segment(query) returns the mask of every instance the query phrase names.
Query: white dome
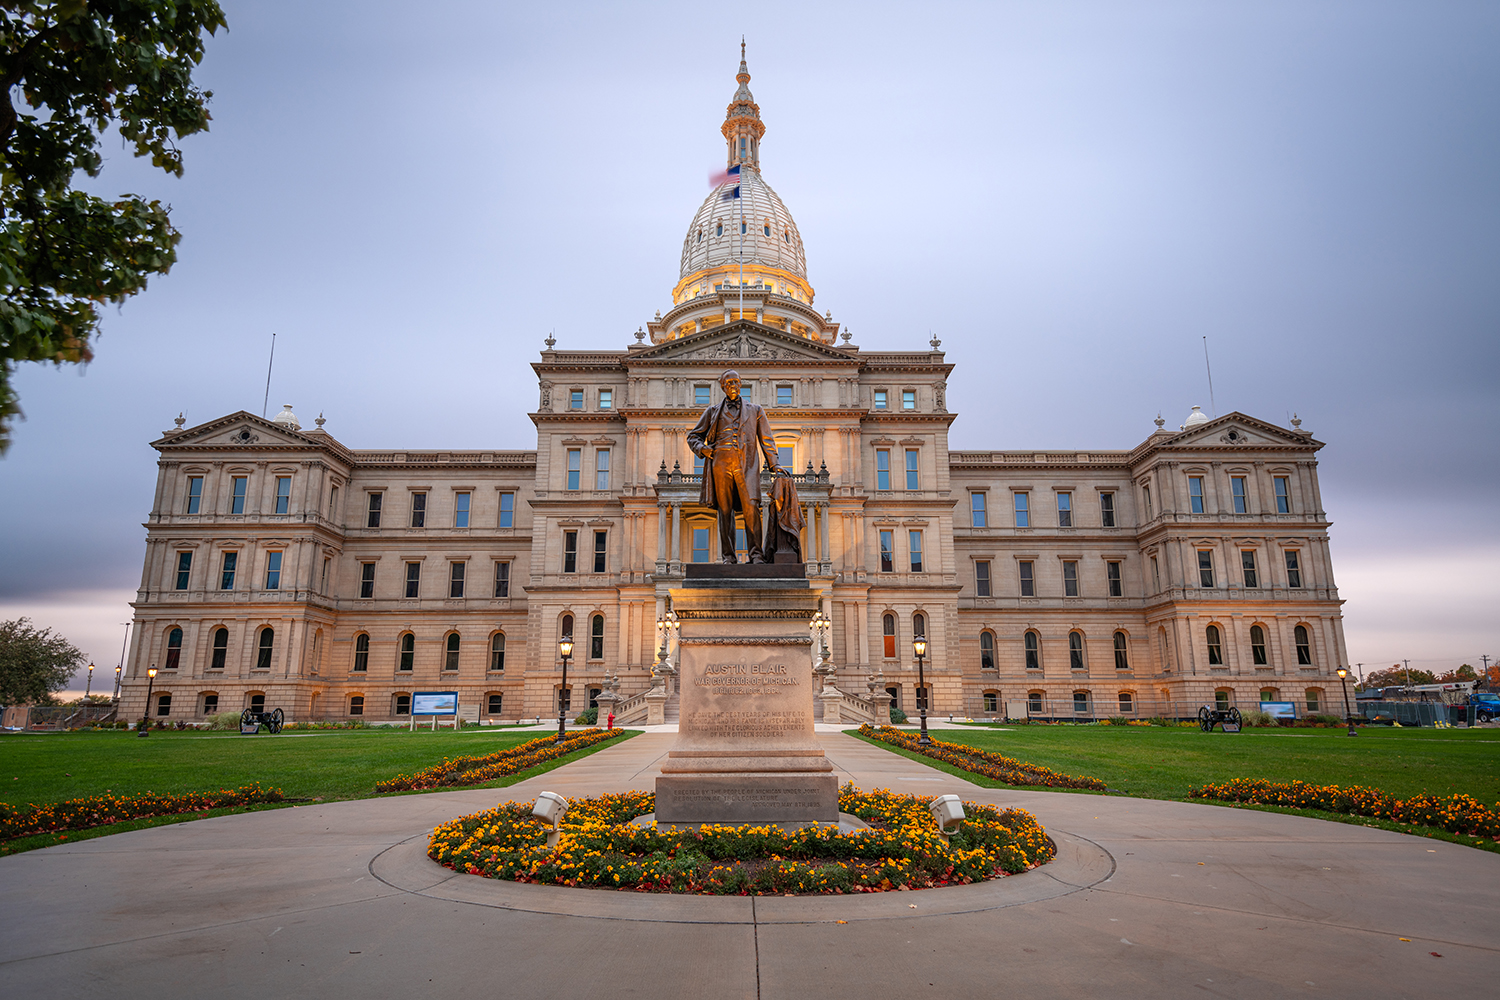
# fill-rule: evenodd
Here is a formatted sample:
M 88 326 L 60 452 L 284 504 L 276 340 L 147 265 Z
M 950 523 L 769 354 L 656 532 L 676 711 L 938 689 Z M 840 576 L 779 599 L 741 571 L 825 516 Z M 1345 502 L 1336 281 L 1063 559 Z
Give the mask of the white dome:
M 743 262 L 782 269 L 806 281 L 806 267 L 803 243 L 795 222 L 779 197 L 755 169 L 745 169 L 740 184 L 742 198 L 722 200 L 723 195 L 733 190 L 734 183 L 730 182 L 711 192 L 696 213 L 685 238 L 679 278 L 713 267 L 736 264 L 741 261 L 741 209 L 745 228 L 743 243 Z
M 284 408 L 277 416 L 272 419 L 274 423 L 288 427 L 293 430 L 300 430 L 300 423 L 294 414 L 292 408 L 292 404 L 284 404 Z
M 1201 407 L 1195 405 L 1182 426 L 1185 429 L 1208 422 L 1210 418 L 1201 411 Z

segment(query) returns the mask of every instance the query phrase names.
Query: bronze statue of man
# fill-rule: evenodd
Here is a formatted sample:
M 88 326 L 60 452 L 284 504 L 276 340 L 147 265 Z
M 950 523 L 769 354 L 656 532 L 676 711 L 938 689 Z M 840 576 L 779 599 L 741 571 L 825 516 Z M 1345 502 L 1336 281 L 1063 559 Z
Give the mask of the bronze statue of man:
M 706 409 L 686 439 L 690 450 L 705 459 L 700 503 L 716 508 L 722 561 L 727 564 L 737 563 L 734 524 L 737 511 L 743 518 L 746 533 L 749 563 L 763 563 L 760 506 L 760 472 L 762 454 L 772 473 L 782 473 L 768 420 L 761 406 L 741 399 L 740 389 L 742 381 L 737 372 L 729 370 L 718 379 L 725 397 L 722 402 Z

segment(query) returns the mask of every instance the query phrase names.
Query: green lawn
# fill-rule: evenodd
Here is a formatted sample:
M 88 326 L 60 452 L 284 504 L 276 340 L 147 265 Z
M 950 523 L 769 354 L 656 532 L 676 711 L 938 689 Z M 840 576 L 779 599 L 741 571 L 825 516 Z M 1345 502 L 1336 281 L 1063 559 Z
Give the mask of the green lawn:
M 0 738 L 0 800 L 14 806 L 52 802 L 98 793 L 132 794 L 149 791 L 168 794 L 239 786 L 255 782 L 280 789 L 289 798 L 333 800 L 373 796 L 376 781 L 436 764 L 446 757 L 485 754 L 515 746 L 547 734 L 485 727 L 461 732 L 374 728 L 359 730 L 252 736 L 225 733 L 154 731 L 144 739 L 129 731 L 95 731 L 42 735 L 7 735 Z M 611 744 L 606 742 L 522 773 L 475 787 L 501 787 L 550 769 Z
M 931 731 L 934 738 L 993 751 L 1068 773 L 1094 776 L 1105 781 L 1111 789 L 1140 797 L 1186 799 L 1189 787 L 1243 777 L 1324 784 L 1372 786 L 1402 798 L 1424 791 L 1437 794 L 1469 793 L 1489 806 L 1500 801 L 1500 730 L 1362 729 L 1357 737 L 1348 737 L 1343 729 L 1251 729 L 1239 734 L 1203 733 L 1196 728 L 1068 726 L 969 727 Z M 998 782 L 965 773 L 967 780 L 990 787 L 1001 787 Z

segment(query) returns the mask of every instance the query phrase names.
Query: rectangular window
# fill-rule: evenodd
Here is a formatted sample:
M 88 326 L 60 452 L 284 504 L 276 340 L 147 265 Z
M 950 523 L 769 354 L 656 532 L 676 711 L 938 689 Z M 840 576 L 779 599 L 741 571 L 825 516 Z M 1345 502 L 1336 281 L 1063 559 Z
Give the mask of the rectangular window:
M 466 567 L 466 563 L 455 561 L 450 564 L 450 599 L 464 598 L 464 591 Z
M 736 555 L 742 563 L 748 562 L 748 543 L 746 533 L 742 523 L 736 526 L 735 533 L 735 545 Z
M 1108 593 L 1110 597 L 1123 597 L 1123 592 L 1121 572 L 1121 563 L 1117 561 L 1107 561 L 1106 566 L 1107 571 Z
M 891 491 L 890 451 L 885 449 L 878 449 L 876 453 L 876 469 L 877 481 L 876 485 L 877 491 Z
M 471 494 L 467 492 L 457 492 L 455 496 L 454 526 L 460 528 L 468 528 L 470 521 L 470 514 Z
M 910 530 L 909 535 L 909 544 L 911 572 L 923 572 L 922 532 L 918 530 Z
M 911 491 L 920 489 L 919 470 L 919 451 L 915 449 L 906 449 L 905 454 L 905 489 Z
M 320 580 L 319 593 L 327 594 L 327 579 L 330 562 L 330 558 L 325 557 L 322 562 Z
M 567 472 L 566 489 L 572 491 L 580 490 L 581 484 L 581 449 L 567 449 Z
M 975 571 L 976 593 L 978 597 L 992 597 L 991 587 L 990 562 L 985 560 L 975 562 Z
M 971 492 L 971 526 L 977 528 L 987 528 L 987 494 L 982 492 Z
M 369 492 L 368 496 L 367 517 L 367 528 L 380 528 L 383 494 L 378 492 Z
M 1014 508 L 1015 528 L 1029 528 L 1029 494 L 1025 492 L 1016 492 L 1014 496 Z
M 374 595 L 375 575 L 376 564 L 372 562 L 363 562 L 361 566 L 360 588 L 359 595 L 360 599 L 373 599 Z
M 996 692 L 984 692 L 983 697 L 984 711 L 987 713 L 996 713 L 998 710 L 998 696 Z
M 916 394 L 914 390 L 903 390 L 902 395 L 902 410 L 914 410 L 916 407 Z
M 175 589 L 181 591 L 187 590 L 189 586 L 192 557 L 192 552 L 180 552 L 177 563 Z
M 265 590 L 279 590 L 283 553 L 279 551 L 272 551 L 267 553 L 267 570 L 265 584 Z
M 424 491 L 411 494 L 411 504 L 410 527 L 415 528 L 425 528 L 425 512 L 427 495 Z
M 221 590 L 228 591 L 233 589 L 236 575 L 238 552 L 225 552 L 222 559 L 221 572 Z
M 1078 565 L 1076 561 L 1070 560 L 1064 560 L 1062 564 L 1064 588 L 1064 597 L 1079 597 Z
M 607 551 L 607 531 L 597 529 L 594 533 L 593 573 L 606 573 Z
M 888 397 L 885 389 L 874 390 L 873 397 L 873 408 L 877 410 L 884 410 L 888 409 Z
M 569 396 L 569 410 L 582 410 L 584 393 L 583 389 L 571 389 Z
M 188 481 L 188 489 L 186 514 L 200 514 L 204 478 L 200 476 L 189 476 Z
M 1100 496 L 1101 514 L 1101 523 L 1103 527 L 1116 527 L 1114 499 L 1114 492 L 1101 492 Z
M 611 451 L 607 449 L 597 449 L 596 454 L 596 477 L 594 489 L 598 491 L 606 491 L 610 489 L 610 473 Z
M 710 530 L 705 527 L 693 527 L 691 531 L 691 561 L 695 563 L 708 563 L 710 558 Z
M 511 492 L 501 492 L 499 496 L 499 528 L 510 528 L 514 527 L 515 494 Z
M 740 392 L 741 398 L 745 403 L 753 402 L 753 385 L 747 384 L 742 384 Z
M 794 450 L 792 446 L 778 445 L 776 449 L 778 465 L 790 472 L 794 472 L 793 464 L 794 458 Z
M 1242 562 L 1243 584 L 1245 588 L 1250 589 L 1258 588 L 1258 577 L 1255 554 L 1254 550 L 1242 550 Z
M 1023 560 L 1018 563 L 1019 570 L 1020 592 L 1021 597 L 1035 597 L 1034 563 L 1029 560 Z
M 510 583 L 510 562 L 496 562 L 495 568 L 494 598 L 508 598 Z
M 1071 493 L 1067 492 L 1057 492 L 1058 527 L 1073 527 L 1072 517 Z
M 791 385 L 776 385 L 776 406 L 789 406 L 793 405 L 793 390 Z
M 1287 550 L 1285 554 L 1288 588 L 1298 589 L 1302 587 L 1300 572 L 1299 556 L 1297 550 Z
M 562 572 L 567 573 L 577 573 L 578 537 L 578 533 L 575 529 L 563 532 L 564 547 L 563 552 L 563 563 Z
M 1158 556 L 1151 556 L 1151 562 L 1155 593 L 1160 593 L 1162 588 L 1161 583 Z
M 879 534 L 880 554 L 880 568 L 882 572 L 892 572 L 894 564 L 893 544 L 893 532 L 889 530 L 880 530 Z
M 1289 477 L 1283 476 L 1275 476 L 1274 481 L 1277 509 L 1277 513 L 1284 514 L 1290 514 L 1290 500 Z
M 212 715 L 217 713 L 218 709 L 218 694 L 208 694 L 204 696 L 204 715 Z
M 242 476 L 234 476 L 231 481 L 232 486 L 231 505 L 231 514 L 245 514 L 248 477 Z
M 700 455 L 693 455 L 693 474 L 700 475 L 704 474 L 705 463 L 705 459 Z
M 415 599 L 419 598 L 421 564 L 417 562 L 407 562 L 406 567 L 406 576 L 404 593 L 405 599 Z
M 1146 520 L 1149 521 L 1153 519 L 1153 503 L 1150 485 L 1143 486 L 1144 505 Z
M 502 714 L 503 699 L 503 694 L 498 693 L 488 695 L 487 706 L 487 714 L 491 716 L 497 717 Z
M 1240 476 L 1235 476 L 1230 479 L 1233 512 L 1237 514 L 1244 514 L 1248 512 L 1248 507 L 1246 487 L 1246 477 Z
M 1200 514 L 1205 513 L 1204 496 L 1204 479 L 1200 476 L 1191 476 L 1189 480 L 1190 507 L 1191 513 Z
M 338 507 L 339 489 L 336 485 L 330 488 L 329 520 L 335 520 L 337 516 Z
M 612 409 L 612 389 L 600 389 L 598 397 L 598 408 L 601 410 L 608 410 Z
M 1204 588 L 1211 588 L 1215 586 L 1212 550 L 1197 550 L 1198 565 L 1200 580 L 1200 586 Z
M 706 384 L 700 384 L 693 387 L 693 402 L 695 406 L 707 406 L 711 404 L 710 386 Z
M 289 508 L 292 477 L 283 476 L 276 479 L 275 514 L 289 514 Z

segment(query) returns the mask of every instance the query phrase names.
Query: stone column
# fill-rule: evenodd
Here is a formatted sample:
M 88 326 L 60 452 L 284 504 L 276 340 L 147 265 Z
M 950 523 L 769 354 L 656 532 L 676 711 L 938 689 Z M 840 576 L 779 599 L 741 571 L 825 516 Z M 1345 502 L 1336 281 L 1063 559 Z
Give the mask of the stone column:
M 665 503 L 659 501 L 657 506 L 658 520 L 658 546 L 656 558 L 658 574 L 664 572 L 667 558 L 666 539 L 667 512 Z
M 671 505 L 671 571 L 676 572 L 680 569 L 681 559 L 680 551 L 681 545 L 680 522 L 680 510 L 681 504 L 674 501 Z
M 819 503 L 820 525 L 820 543 L 821 561 L 826 564 L 831 561 L 829 534 L 829 519 L 828 502 Z

